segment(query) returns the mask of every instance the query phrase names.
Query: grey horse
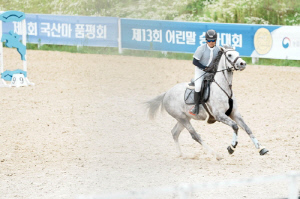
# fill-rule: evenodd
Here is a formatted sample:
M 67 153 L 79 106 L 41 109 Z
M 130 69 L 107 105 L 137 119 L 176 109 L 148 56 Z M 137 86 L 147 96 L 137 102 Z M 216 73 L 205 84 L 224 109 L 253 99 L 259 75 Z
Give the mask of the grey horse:
M 234 152 L 238 143 L 238 131 L 240 126 L 249 135 L 260 155 L 267 154 L 268 150 L 260 144 L 244 121 L 241 115 L 238 111 L 235 97 L 232 91 L 233 70 L 241 71 L 245 69 L 246 63 L 243 59 L 239 57 L 239 53 L 229 46 L 220 47 L 219 55 L 215 60 L 211 67 L 210 65 L 210 70 L 214 75 L 210 88 L 210 96 L 208 100 L 200 106 L 199 115 L 194 115 L 190 114 L 190 110 L 194 107 L 185 103 L 184 96 L 185 91 L 188 86 L 188 83 L 179 83 L 166 92 L 145 103 L 147 107 L 149 118 L 154 119 L 159 108 L 166 111 L 178 121 L 171 132 L 180 156 L 183 156 L 179 145 L 178 138 L 183 129 L 186 128 L 189 132 L 194 140 L 201 144 L 207 152 L 213 155 L 218 160 L 222 159 L 221 156 L 204 143 L 200 136 L 193 127 L 190 122 L 191 119 L 200 120 L 207 120 L 207 113 L 209 116 L 207 122 L 211 124 L 216 121 L 221 122 L 229 126 L 233 129 L 233 141 L 227 149 L 230 155 Z

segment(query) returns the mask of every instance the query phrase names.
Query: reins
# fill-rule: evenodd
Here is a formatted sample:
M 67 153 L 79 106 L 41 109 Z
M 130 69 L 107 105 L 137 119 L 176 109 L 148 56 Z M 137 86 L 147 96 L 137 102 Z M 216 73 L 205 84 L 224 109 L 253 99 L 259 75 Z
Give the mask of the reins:
M 226 53 L 231 50 L 229 50 L 223 53 L 224 54 L 226 59 L 225 62 L 226 69 L 220 70 L 215 72 L 215 73 L 220 72 L 222 72 L 225 78 L 226 82 L 227 82 L 230 89 L 230 93 L 231 93 L 230 95 L 220 86 L 218 82 L 217 83 L 214 77 L 213 82 L 215 82 L 222 91 L 227 95 L 229 99 L 231 99 L 233 95 L 232 88 L 232 82 L 229 82 L 225 75 L 224 71 L 227 70 L 229 72 L 230 69 L 231 69 L 230 73 L 231 71 L 233 74 L 232 68 L 235 70 L 238 70 L 235 67 L 235 65 L 237 61 L 240 57 L 239 56 L 235 58 L 236 59 L 232 62 L 233 61 L 229 60 L 226 54 Z M 230 63 L 232 67 L 231 68 L 228 67 L 226 63 L 226 60 Z M 231 51 L 233 51 L 232 49 Z

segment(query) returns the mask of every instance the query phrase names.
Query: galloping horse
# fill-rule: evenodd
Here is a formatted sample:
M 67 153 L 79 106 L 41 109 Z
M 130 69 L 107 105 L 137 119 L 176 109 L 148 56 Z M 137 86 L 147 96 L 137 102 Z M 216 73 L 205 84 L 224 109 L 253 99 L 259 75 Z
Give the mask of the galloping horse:
M 238 143 L 238 135 L 239 125 L 248 134 L 261 155 L 267 154 L 268 150 L 260 144 L 244 121 L 237 109 L 237 105 L 235 97 L 232 91 L 232 87 L 233 71 L 237 70 L 241 71 L 245 69 L 246 63 L 243 59 L 239 57 L 239 53 L 229 46 L 222 46 L 218 56 L 210 68 L 210 70 L 214 75 L 210 88 L 210 96 L 208 100 L 200 106 L 200 110 L 198 115 L 193 115 L 188 111 L 192 109 L 192 105 L 185 104 L 184 94 L 188 84 L 186 83 L 179 83 L 166 92 L 147 102 L 146 103 L 150 119 L 154 118 L 160 106 L 162 110 L 164 109 L 173 117 L 177 120 L 177 123 L 171 131 L 180 156 L 183 156 L 179 145 L 178 138 L 182 130 L 186 128 L 189 132 L 194 140 L 201 144 L 209 153 L 214 155 L 218 161 L 222 157 L 219 155 L 203 142 L 200 136 L 193 127 L 190 122 L 191 119 L 200 120 L 206 120 L 208 112 L 209 116 L 208 123 L 213 123 L 217 121 L 221 122 L 231 127 L 234 130 L 232 143 L 227 149 L 231 155 L 234 151 Z

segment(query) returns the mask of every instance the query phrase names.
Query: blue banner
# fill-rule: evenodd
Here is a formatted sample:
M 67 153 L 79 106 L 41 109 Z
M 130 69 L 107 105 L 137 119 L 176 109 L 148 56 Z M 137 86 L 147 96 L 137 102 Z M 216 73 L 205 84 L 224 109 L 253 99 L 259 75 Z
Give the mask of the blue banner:
M 241 56 L 247 56 L 279 59 L 300 59 L 296 53 L 299 48 L 300 38 L 292 34 L 288 31 L 291 29 L 298 31 L 298 27 L 263 25 L 210 23 L 182 22 L 156 20 L 120 19 L 121 23 L 121 30 L 119 35 L 119 18 L 113 17 L 64 16 L 60 15 L 26 14 L 27 42 L 30 43 L 49 44 L 66 45 L 89 46 L 110 47 L 118 47 L 119 37 L 121 37 L 121 47 L 129 49 L 148 50 L 187 53 L 194 53 L 198 46 L 205 44 L 205 32 L 210 29 L 216 30 L 218 34 L 217 45 L 222 46 L 226 44 L 234 47 L 239 52 Z M 6 34 L 11 30 L 22 36 L 22 22 L 11 22 L 3 23 L 3 33 Z
M 98 17 L 76 16 L 51 15 L 35 14 L 26 14 L 27 34 L 27 42 L 30 43 L 53 44 L 64 45 L 95 46 L 110 47 L 118 47 L 118 18 L 112 17 Z M 21 22 L 14 22 L 10 23 L 3 23 L 3 33 L 7 33 L 10 30 L 14 30 L 14 32 L 20 35 L 22 34 Z
M 150 50 L 174 52 L 194 53 L 199 45 L 205 44 L 205 32 L 210 29 L 213 29 L 217 31 L 218 35 L 217 45 L 223 46 L 225 44 L 233 46 L 239 52 L 241 56 L 251 56 L 252 52 L 255 50 L 253 38 L 257 30 L 261 28 L 266 28 L 271 32 L 280 27 L 280 26 L 237 24 L 206 23 L 180 22 L 169 21 L 147 20 L 125 19 L 121 19 L 121 29 L 122 33 L 121 38 L 122 44 L 122 48 L 146 50 Z

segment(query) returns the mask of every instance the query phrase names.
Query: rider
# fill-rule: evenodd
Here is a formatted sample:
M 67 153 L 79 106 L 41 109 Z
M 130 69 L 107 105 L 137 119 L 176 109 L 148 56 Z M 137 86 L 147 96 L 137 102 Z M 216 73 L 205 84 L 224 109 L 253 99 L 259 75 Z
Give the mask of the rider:
M 193 56 L 193 63 L 196 67 L 195 68 L 195 74 L 194 78 L 195 88 L 194 98 L 195 100 L 195 104 L 194 108 L 189 112 L 194 115 L 199 114 L 200 93 L 201 86 L 204 76 L 206 68 L 209 66 L 216 57 L 217 56 L 220 49 L 216 44 L 217 38 L 217 33 L 216 31 L 211 29 L 212 30 L 208 30 L 205 34 L 206 44 L 199 46 L 195 52 Z

